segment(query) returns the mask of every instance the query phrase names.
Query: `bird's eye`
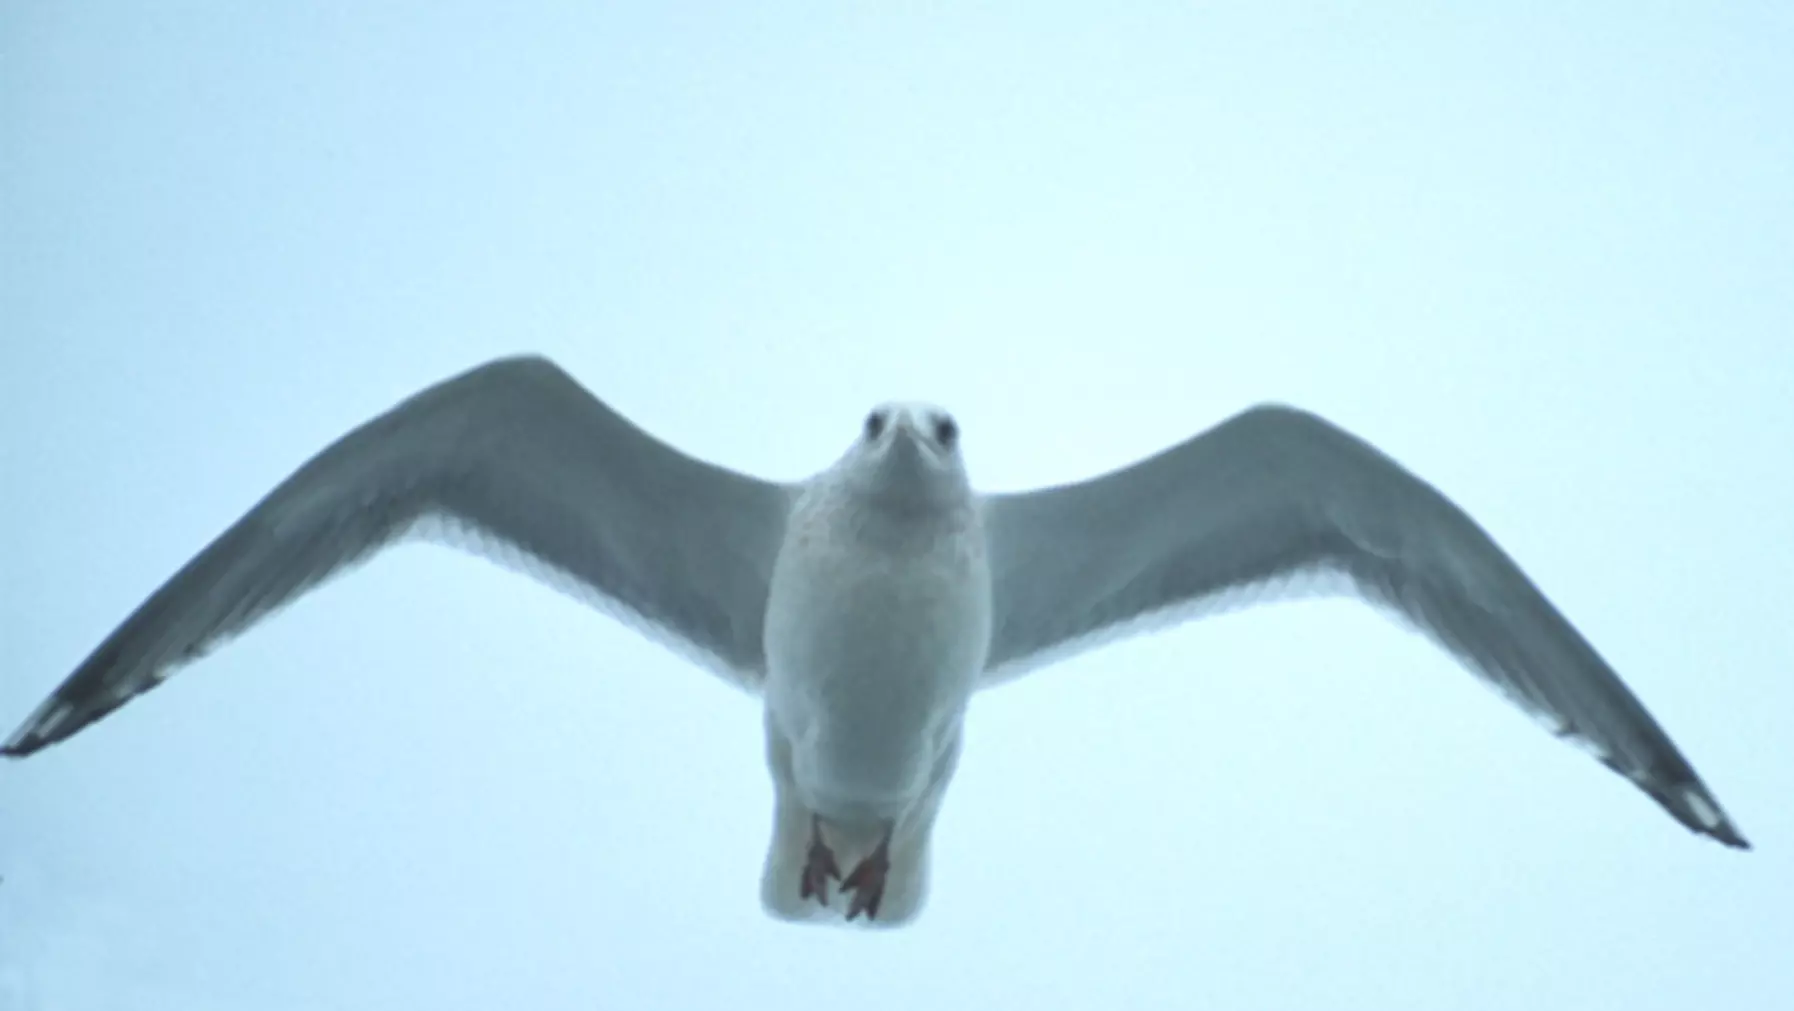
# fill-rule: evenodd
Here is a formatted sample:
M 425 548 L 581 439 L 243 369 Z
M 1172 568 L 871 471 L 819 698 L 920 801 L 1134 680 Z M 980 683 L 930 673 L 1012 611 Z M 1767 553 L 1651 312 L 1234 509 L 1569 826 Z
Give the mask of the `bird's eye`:
M 865 437 L 869 440 L 876 440 L 884 430 L 886 423 L 886 413 L 881 410 L 875 410 L 869 414 L 865 420 L 864 427 Z
M 935 420 L 934 427 L 935 440 L 944 448 L 952 448 L 958 439 L 959 431 L 957 424 L 950 418 L 940 417 Z

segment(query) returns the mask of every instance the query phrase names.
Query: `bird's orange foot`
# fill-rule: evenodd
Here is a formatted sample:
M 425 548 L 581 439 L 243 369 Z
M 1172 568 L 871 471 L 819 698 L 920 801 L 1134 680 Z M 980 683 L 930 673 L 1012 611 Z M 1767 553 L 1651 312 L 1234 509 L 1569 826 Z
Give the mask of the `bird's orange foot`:
M 853 893 L 846 916 L 850 922 L 863 912 L 869 920 L 876 918 L 886 882 L 886 878 L 889 867 L 889 835 L 888 831 L 875 850 L 858 864 L 842 884 L 843 891 Z
M 840 880 L 841 873 L 832 850 L 822 841 L 819 818 L 813 821 L 813 831 L 801 877 L 800 900 L 814 896 L 821 905 L 828 906 L 828 882 L 831 878 Z

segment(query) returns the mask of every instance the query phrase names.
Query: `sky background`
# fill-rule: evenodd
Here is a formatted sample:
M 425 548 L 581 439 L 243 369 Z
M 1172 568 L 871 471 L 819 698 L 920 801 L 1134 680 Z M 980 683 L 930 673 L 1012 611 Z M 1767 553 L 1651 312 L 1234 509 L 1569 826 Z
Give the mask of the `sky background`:
M 1263 399 L 1302 404 L 1367 437 L 1460 502 L 1519 560 L 1660 718 L 1758 849 L 1739 854 L 1687 833 L 1623 780 L 1546 734 L 1419 637 L 1353 601 L 1281 603 L 1115 644 L 976 699 L 965 757 L 938 826 L 931 903 L 911 929 L 874 934 L 783 925 L 762 915 L 756 889 L 772 815 L 756 703 L 601 614 L 480 558 L 425 544 L 403 546 L 313 594 L 74 740 L 0 770 L 0 1010 L 43 1011 L 715 1007 L 1770 1008 L 1794 991 L 1794 621 L 1794 62 L 1794 15 L 1786 5 L 1265 5 L 876 5 L 76 4 L 15 0 L 0 7 L 0 731 L 9 730 L 158 584 L 314 450 L 421 387 L 502 353 L 542 351 L 639 424 L 697 455 L 772 478 L 800 479 L 836 458 L 876 400 L 928 398 L 957 413 L 975 483 L 993 491 L 1074 480 L 1135 460 Z

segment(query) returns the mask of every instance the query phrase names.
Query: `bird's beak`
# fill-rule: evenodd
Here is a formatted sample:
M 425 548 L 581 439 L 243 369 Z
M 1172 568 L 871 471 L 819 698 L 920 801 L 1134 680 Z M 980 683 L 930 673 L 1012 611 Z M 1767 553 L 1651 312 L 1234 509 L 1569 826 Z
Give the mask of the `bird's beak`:
M 919 440 L 922 434 L 911 416 L 907 413 L 901 413 L 894 420 L 898 434 L 904 435 L 913 440 Z
M 903 414 L 893 419 L 886 450 L 883 454 L 883 466 L 893 473 L 907 473 L 920 471 L 929 455 L 927 439 L 912 419 Z
M 909 415 L 901 414 L 894 421 L 894 426 L 892 452 L 903 458 L 912 460 L 921 457 L 928 444 L 928 438 Z

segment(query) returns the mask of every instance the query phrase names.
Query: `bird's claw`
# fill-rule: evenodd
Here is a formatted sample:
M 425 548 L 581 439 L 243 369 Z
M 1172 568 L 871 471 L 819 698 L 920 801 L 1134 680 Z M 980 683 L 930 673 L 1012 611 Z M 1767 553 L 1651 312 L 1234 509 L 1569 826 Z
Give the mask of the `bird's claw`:
M 863 912 L 869 920 L 876 918 L 886 882 L 887 872 L 890 866 L 887 840 L 882 842 L 871 854 L 861 861 L 842 883 L 842 890 L 853 893 L 846 915 L 847 920 L 852 921 Z
M 833 851 L 822 841 L 819 826 L 814 832 L 807 852 L 806 861 L 801 875 L 800 900 L 814 896 L 821 905 L 828 906 L 828 882 L 831 878 L 838 881 L 842 876 Z

